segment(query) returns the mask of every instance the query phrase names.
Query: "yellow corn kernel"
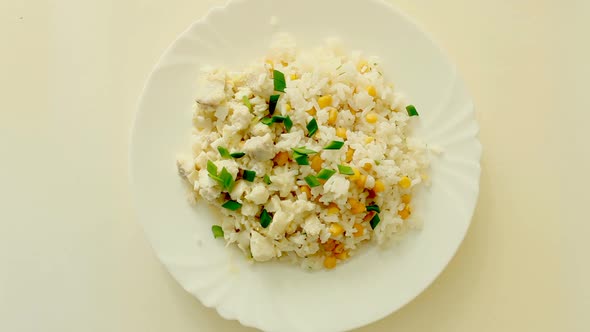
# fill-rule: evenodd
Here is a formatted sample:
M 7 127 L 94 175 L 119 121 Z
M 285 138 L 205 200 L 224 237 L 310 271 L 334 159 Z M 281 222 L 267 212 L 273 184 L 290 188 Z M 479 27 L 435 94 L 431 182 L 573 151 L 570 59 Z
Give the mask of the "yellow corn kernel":
M 336 237 L 344 233 L 344 229 L 341 225 L 337 223 L 333 223 L 332 225 L 331 223 L 329 230 L 332 235 L 332 236 Z
M 352 161 L 355 150 L 351 148 L 349 148 L 346 153 L 346 162 L 350 162 Z
M 292 108 L 290 104 L 291 103 L 286 103 L 285 106 L 285 112 L 290 112 Z
M 280 151 L 282 152 L 277 153 L 273 159 L 274 163 L 278 165 L 278 166 L 282 166 L 286 165 L 289 160 L 289 156 L 288 152 L 284 151 Z
M 382 181 L 378 180 L 376 180 L 375 182 L 374 189 L 373 187 L 374 192 L 378 193 L 379 192 L 383 192 L 385 189 L 385 187 Z
M 354 237 L 359 237 L 363 235 L 364 233 L 364 226 L 362 224 L 356 223 L 353 226 L 357 232 L 353 233 Z
M 367 92 L 370 96 L 375 97 L 377 94 L 376 88 L 373 86 L 371 85 L 366 88 Z
M 315 171 L 318 172 L 322 169 L 322 165 L 323 161 L 318 153 L 313 156 L 310 164 L 311 168 Z
M 349 200 L 348 201 L 351 206 L 351 213 L 356 214 L 358 214 L 366 211 L 366 208 L 364 204 L 360 203 L 357 199 L 353 198 L 349 198 Z
M 365 143 L 368 144 L 374 141 L 374 137 L 369 136 L 365 138 Z
M 364 189 L 367 177 L 367 176 L 363 174 L 360 174 L 358 179 L 356 181 L 357 186 Z
M 366 162 L 363 166 L 363 169 L 368 172 L 372 170 L 372 164 L 367 162 L 367 164 Z
M 338 115 L 338 111 L 334 108 L 331 108 L 329 113 L 328 124 L 333 125 L 335 125 L 337 120 Z
M 324 108 L 330 106 L 332 103 L 332 96 L 330 95 L 326 95 L 318 98 L 318 106 L 319 104 L 320 108 Z
M 401 196 L 401 201 L 405 204 L 406 204 L 410 203 L 412 196 L 409 194 L 405 194 Z
M 315 108 L 312 107 L 311 109 L 307 110 L 307 113 L 311 115 L 311 116 L 315 116 L 316 115 L 316 111 Z
M 326 257 L 325 258 L 323 264 L 326 269 L 332 269 L 336 267 L 337 261 L 336 257 L 332 256 L 328 256 Z
M 356 68 L 360 73 L 364 73 L 368 71 L 368 64 L 367 60 L 363 59 L 359 61 Z
M 295 73 L 294 73 L 290 75 L 290 79 L 293 80 L 294 80 L 298 79 L 298 75 Z
M 341 253 L 336 255 L 335 257 L 339 259 L 340 260 L 344 260 L 348 259 L 349 255 L 348 256 L 348 251 L 344 251 Z
M 349 179 L 349 180 L 354 181 L 355 181 L 360 177 L 360 173 L 358 169 L 354 168 L 352 168 L 354 173 L 354 175 L 351 175 Z
M 410 187 L 412 183 L 410 179 L 406 176 L 403 176 L 398 183 L 402 188 L 406 189 Z
M 340 127 L 336 129 L 336 136 L 341 137 L 339 138 L 346 139 L 347 137 L 347 132 L 345 128 Z
M 406 206 L 403 210 L 399 211 L 398 210 L 398 215 L 403 219 L 405 220 L 406 219 L 410 216 L 411 212 L 409 206 Z
M 366 119 L 368 123 L 376 123 L 378 119 L 377 114 L 373 112 L 371 112 L 366 115 Z
M 308 199 L 312 198 L 311 197 L 311 194 L 310 187 L 306 185 L 302 185 L 304 186 L 300 186 L 300 188 L 301 192 L 305 193 Z
M 331 214 L 336 214 L 340 212 L 340 210 L 336 204 L 334 203 L 330 203 L 327 210 L 328 214 L 333 215 Z M 332 229 L 331 230 L 332 232 Z

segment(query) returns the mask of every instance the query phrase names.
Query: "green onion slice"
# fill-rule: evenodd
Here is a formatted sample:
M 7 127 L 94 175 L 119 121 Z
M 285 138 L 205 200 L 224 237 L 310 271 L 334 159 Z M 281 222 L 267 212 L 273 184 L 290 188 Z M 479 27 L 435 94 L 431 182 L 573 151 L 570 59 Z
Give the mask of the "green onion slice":
M 285 92 L 286 84 L 286 82 L 285 77 L 283 73 L 277 70 L 273 70 L 273 74 L 274 88 L 275 91 Z
M 338 164 L 340 165 L 337 165 L 339 173 L 341 174 L 348 175 L 354 175 L 355 173 L 352 168 L 348 166 L 342 165 Z
M 243 158 L 241 157 L 245 156 L 245 153 L 244 152 L 233 152 L 235 153 L 231 153 L 230 156 L 236 159 Z
M 256 172 L 251 170 L 244 170 L 243 172 L 243 176 L 242 176 L 244 180 L 251 182 L 253 182 L 256 176 Z
M 277 103 L 279 99 L 280 95 L 276 94 L 278 95 L 271 95 L 269 101 L 269 113 L 272 115 L 274 112 L 276 108 Z
M 238 210 L 242 205 L 242 204 L 236 201 L 230 200 L 228 201 L 227 201 L 221 206 L 224 208 L 234 211 Z
M 219 226 L 217 225 L 213 225 L 212 227 L 212 231 L 214 238 L 224 237 L 224 233 L 223 229 Z
M 263 209 L 260 216 L 260 223 L 263 228 L 267 228 L 269 226 L 272 221 L 272 216 L 265 210 L 267 209 Z
M 342 141 L 331 141 L 329 144 L 324 147 L 324 149 L 329 150 L 337 150 L 341 149 L 344 144 L 344 142 Z
M 419 115 L 414 105 L 407 105 L 406 108 L 407 112 L 410 117 L 413 116 L 419 116 Z
M 228 191 L 232 191 L 230 190 L 232 189 L 234 184 L 234 180 L 231 174 L 232 173 L 229 173 L 225 167 L 224 167 L 219 174 L 219 177 L 221 180 L 222 187 Z
M 230 158 L 231 156 L 228 150 L 225 148 L 221 146 L 217 146 L 219 147 L 217 148 L 220 154 L 223 158 Z
M 312 137 L 317 131 L 318 129 L 318 125 L 316 120 L 314 119 L 316 118 L 312 118 L 306 127 L 308 131 L 308 137 Z
M 310 165 L 307 155 L 294 154 L 294 158 L 298 165 Z
M 311 175 L 307 176 L 304 179 L 309 186 L 312 187 L 316 187 L 321 185 L 321 184 L 315 176 Z
M 320 179 L 327 180 L 333 175 L 337 172 L 336 171 L 328 169 L 323 169 L 317 174 L 317 178 Z
M 302 147 L 292 148 L 292 150 L 296 153 L 300 155 L 304 155 L 306 156 L 310 154 L 314 154 L 318 152 L 310 149 L 308 149 L 304 146 Z
M 217 176 L 217 174 L 218 170 L 216 165 L 210 160 L 208 160 L 207 163 L 207 170 L 210 175 Z
M 380 219 L 379 214 L 376 213 L 370 221 L 370 225 L 372 229 L 374 229 L 376 228 L 380 221 Z
M 290 131 L 293 125 L 293 123 L 290 117 L 288 116 L 287 115 L 284 119 L 284 125 L 286 129 L 287 132 L 291 132 Z
M 244 95 L 242 99 L 244 105 L 247 106 L 250 112 L 253 112 L 253 107 L 248 97 Z
M 265 184 L 270 185 L 272 182 L 269 176 L 270 175 L 264 175 L 263 180 Z
M 368 205 L 367 207 L 366 205 L 366 210 L 369 211 L 374 211 L 378 213 L 382 212 L 380 211 L 380 207 L 377 205 Z

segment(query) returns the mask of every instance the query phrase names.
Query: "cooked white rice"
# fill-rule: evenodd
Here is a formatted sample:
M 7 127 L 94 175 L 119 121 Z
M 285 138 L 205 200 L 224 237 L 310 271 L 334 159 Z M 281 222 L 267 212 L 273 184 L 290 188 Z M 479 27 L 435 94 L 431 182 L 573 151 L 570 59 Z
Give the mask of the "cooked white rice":
M 372 242 L 383 244 L 415 222 L 409 202 L 416 187 L 425 181 L 428 162 L 424 144 L 409 136 L 411 122 L 420 120 L 418 116 L 409 117 L 403 96 L 382 75 L 378 58 L 362 56 L 359 52 L 347 54 L 336 42 L 327 42 L 325 46 L 314 50 L 300 50 L 289 36 L 281 35 L 276 39 L 265 58 L 260 59 L 241 71 L 230 71 L 225 68 L 204 68 L 201 83 L 197 91 L 193 125 L 192 157 L 178 159 L 179 170 L 193 188 L 195 197 L 203 199 L 224 214 L 220 223 L 227 244 L 234 243 L 255 261 L 265 261 L 281 258 L 297 262 L 308 268 L 333 267 L 349 258 L 359 246 Z M 284 123 L 262 124 L 262 119 L 269 116 L 269 97 L 280 94 L 274 116 L 289 116 L 293 125 L 288 133 Z M 215 164 L 218 172 L 225 168 L 235 182 L 229 190 L 212 177 L 207 168 L 208 161 Z M 311 188 L 304 178 L 318 175 L 319 168 L 337 171 L 326 182 Z M 307 157 L 312 165 L 300 165 L 295 161 L 293 148 L 305 147 L 318 152 Z M 285 93 L 274 92 L 273 69 L 284 73 L 286 85 Z M 222 157 L 218 150 L 219 146 L 231 152 L 245 152 L 242 158 Z M 376 213 L 364 207 L 378 205 L 380 221 L 373 230 L 370 223 Z M 338 173 L 338 164 L 356 168 L 354 176 Z M 261 213 L 264 208 L 273 219 L 266 229 L 261 224 Z M 311 137 L 306 127 L 314 117 L 318 124 L 317 133 Z M 332 141 L 344 141 L 343 147 L 337 151 L 323 148 Z M 230 199 L 242 205 L 235 211 L 220 207 Z M 253 183 L 244 179 L 243 170 L 256 171 Z M 250 101 L 251 110 L 244 101 L 244 97 Z M 271 183 L 265 182 L 264 175 L 268 175 Z

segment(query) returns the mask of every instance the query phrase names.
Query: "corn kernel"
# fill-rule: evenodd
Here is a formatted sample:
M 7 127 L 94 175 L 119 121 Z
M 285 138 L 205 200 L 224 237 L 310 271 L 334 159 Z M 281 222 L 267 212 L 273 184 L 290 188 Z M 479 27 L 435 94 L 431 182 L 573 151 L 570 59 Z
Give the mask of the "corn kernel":
M 336 136 L 341 137 L 339 138 L 346 139 L 347 137 L 347 132 L 345 128 L 340 127 L 336 129 Z
M 286 165 L 289 160 L 289 156 L 288 152 L 284 151 L 280 151 L 282 152 L 277 153 L 273 159 L 274 163 L 279 166 L 283 166 Z
M 366 137 L 365 139 L 365 143 L 368 144 L 374 141 L 374 137 L 368 136 L 370 137 Z
M 340 210 L 336 204 L 334 203 L 330 203 L 328 207 L 327 211 L 329 215 L 336 214 L 340 212 Z M 332 229 L 331 230 L 332 232 Z
M 334 108 L 331 108 L 329 113 L 328 124 L 333 125 L 335 125 L 337 120 L 338 115 L 338 111 Z
M 354 175 L 351 175 L 349 179 L 352 181 L 356 181 L 360 177 L 360 173 L 358 169 L 354 168 L 352 168 L 354 173 Z
M 326 95 L 318 98 L 318 106 L 319 104 L 320 108 L 324 108 L 330 106 L 332 103 L 332 96 L 330 95 Z
M 335 257 L 341 260 L 345 260 L 348 259 L 349 255 L 348 256 L 348 251 L 344 251 L 341 253 L 336 255 Z
M 356 181 L 357 186 L 364 189 L 366 181 L 367 177 L 365 174 L 360 174 L 358 179 Z
M 370 96 L 375 97 L 377 94 L 376 88 L 373 86 L 371 85 L 366 88 L 367 92 Z
M 378 119 L 377 114 L 373 113 L 375 112 L 371 112 L 366 115 L 366 119 L 368 123 L 376 123 Z
M 398 210 L 398 214 L 401 218 L 405 220 L 406 219 L 410 216 L 411 212 L 408 205 L 403 210 L 399 211 Z
M 405 194 L 401 196 L 401 201 L 405 204 L 406 204 L 410 203 L 411 199 L 412 198 L 410 194 Z
M 367 164 L 366 162 L 363 166 L 363 169 L 368 172 L 372 170 L 372 164 L 367 162 Z
M 311 116 L 315 116 L 316 115 L 316 111 L 315 108 L 312 107 L 311 109 L 307 110 L 307 113 L 311 115 Z
M 318 172 L 322 169 L 322 165 L 323 161 L 318 153 L 313 156 L 310 164 L 311 168 L 315 171 Z
M 290 103 L 286 103 L 285 106 L 285 112 L 287 112 L 287 113 L 291 111 L 292 107 L 291 107 Z
M 385 187 L 382 181 L 378 180 L 376 180 L 375 183 L 373 190 L 377 193 L 379 192 L 383 192 L 385 189 Z
M 358 214 L 366 211 L 366 208 L 364 204 L 360 203 L 357 199 L 353 198 L 349 198 L 349 200 L 348 201 L 351 206 L 351 213 L 356 214 Z
M 294 73 L 290 75 L 290 79 L 293 80 L 294 80 L 298 79 L 298 75 L 295 73 Z
M 350 162 L 352 161 L 355 150 L 351 148 L 349 148 L 346 153 L 346 162 Z
M 353 233 L 354 237 L 359 237 L 363 235 L 364 233 L 364 226 L 362 224 L 356 223 L 353 226 L 357 232 Z
M 410 187 L 412 183 L 410 179 L 406 176 L 403 176 L 398 183 L 402 188 L 406 189 Z
M 357 69 L 360 73 L 364 73 L 368 71 L 368 64 L 367 60 L 363 59 L 359 61 L 357 65 Z
M 301 186 L 300 187 L 301 192 L 305 193 L 307 197 L 307 199 L 310 199 L 311 197 L 311 191 L 309 186 L 305 185 Z
M 326 269 L 332 269 L 336 267 L 337 261 L 336 257 L 332 256 L 328 256 L 326 257 L 325 258 L 323 264 Z
M 331 223 L 329 230 L 332 235 L 332 236 L 336 237 L 344 233 L 344 229 L 341 225 L 337 223 L 333 223 L 332 225 Z

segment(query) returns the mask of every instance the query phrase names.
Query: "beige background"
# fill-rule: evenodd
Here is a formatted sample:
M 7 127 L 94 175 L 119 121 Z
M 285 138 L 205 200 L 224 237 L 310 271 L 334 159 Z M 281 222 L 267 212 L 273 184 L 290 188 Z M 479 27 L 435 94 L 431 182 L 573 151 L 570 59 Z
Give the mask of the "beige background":
M 0 264 L 0 331 L 252 331 L 233 321 L 226 321 L 181 290 L 157 261 L 132 214 L 127 183 L 127 142 L 137 100 L 147 75 L 167 45 L 193 21 L 203 16 L 208 8 L 223 1 L 173 0 L 66 0 L 58 1 L 4 0 L 0 2 L 0 98 Z M 422 24 L 456 62 L 476 102 L 484 151 L 480 198 L 471 229 L 458 253 L 441 276 L 414 301 L 396 313 L 359 331 L 590 331 L 590 269 L 590 219 L 588 215 L 590 175 L 590 101 L 590 59 L 590 5 L 588 1 L 541 1 L 396 0 L 396 4 Z

